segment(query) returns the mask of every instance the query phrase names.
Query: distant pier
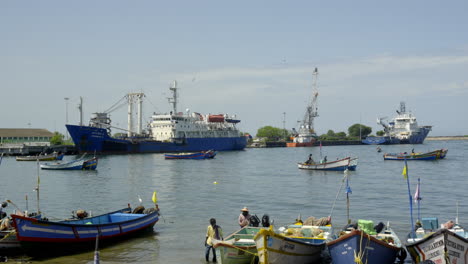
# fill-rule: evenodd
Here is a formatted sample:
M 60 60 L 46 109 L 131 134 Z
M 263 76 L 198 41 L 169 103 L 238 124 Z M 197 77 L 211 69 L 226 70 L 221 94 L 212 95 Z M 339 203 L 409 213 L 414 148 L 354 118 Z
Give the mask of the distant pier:
M 37 155 L 41 153 L 61 152 L 67 154 L 75 154 L 77 153 L 76 149 L 74 145 L 66 145 L 44 146 L 29 145 L 21 144 L 2 144 L 0 147 L 0 153 L 4 153 L 4 155 L 14 156 Z

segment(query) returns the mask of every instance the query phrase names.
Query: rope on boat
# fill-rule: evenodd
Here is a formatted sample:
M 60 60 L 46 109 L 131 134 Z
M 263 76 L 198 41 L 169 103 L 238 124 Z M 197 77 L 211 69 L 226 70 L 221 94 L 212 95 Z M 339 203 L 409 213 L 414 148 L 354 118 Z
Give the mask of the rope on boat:
M 366 252 L 368 247 L 370 244 L 370 235 L 365 233 L 366 232 L 361 232 L 360 243 L 360 250 L 358 254 L 354 250 L 354 262 L 357 264 L 363 264 L 362 258 L 364 257 L 365 252 Z M 363 249 L 362 245 L 362 241 L 364 237 L 364 235 L 367 235 L 367 244 L 364 250 L 361 249 Z M 366 259 L 366 264 L 367 264 L 368 259 Z
M 332 216 L 333 211 L 337 200 L 343 186 L 346 178 L 347 176 L 346 172 L 342 180 L 342 182 L 339 189 L 337 193 L 331 209 L 331 211 L 329 215 L 330 216 Z
M 1 239 L 0 240 L 1 241 L 7 238 L 11 235 L 13 235 L 17 233 L 15 232 L 17 231 L 13 230 L 11 231 Z

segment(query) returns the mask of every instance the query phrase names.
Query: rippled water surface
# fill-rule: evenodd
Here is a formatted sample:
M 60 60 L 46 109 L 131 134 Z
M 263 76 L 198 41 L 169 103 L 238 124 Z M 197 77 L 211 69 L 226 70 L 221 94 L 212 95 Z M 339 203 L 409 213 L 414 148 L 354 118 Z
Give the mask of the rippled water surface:
M 309 216 L 323 217 L 331 213 L 335 228 L 344 226 L 346 222 L 346 196 L 341 190 L 333 211 L 331 210 L 343 179 L 343 172 L 322 172 L 298 170 L 296 162 L 305 161 L 311 152 L 317 161 L 321 153 L 330 160 L 350 155 L 360 157 L 357 171 L 351 173 L 350 215 L 352 219 L 369 219 L 375 222 L 388 222 L 402 239 L 410 228 L 410 219 L 407 183 L 402 174 L 403 162 L 383 160 L 383 152 L 426 151 L 441 148 L 449 148 L 446 159 L 438 161 L 409 161 L 410 191 L 414 194 L 418 176 L 421 180 L 422 216 L 437 216 L 440 223 L 456 218 L 456 205 L 459 201 L 459 220 L 461 225 L 468 226 L 468 202 L 466 198 L 468 141 L 426 141 L 424 145 L 402 145 L 382 146 L 383 151 L 377 154 L 376 146 L 336 146 L 305 148 L 271 148 L 219 153 L 214 160 L 164 160 L 164 154 L 111 155 L 99 157 L 99 163 L 97 172 L 73 171 L 40 171 L 40 210 L 50 219 L 63 219 L 70 216 L 72 210 L 84 209 L 95 215 L 126 207 L 128 202 L 134 206 L 138 205 L 138 195 L 146 207 L 152 206 L 151 198 L 153 191 L 157 191 L 162 217 L 154 228 L 154 232 L 101 249 L 101 263 L 204 263 L 204 238 L 209 218 L 214 217 L 227 235 L 237 229 L 237 218 L 242 207 L 246 206 L 260 217 L 267 212 L 277 226 L 292 222 L 300 213 L 303 219 Z M 5 157 L 0 167 L 0 200 L 10 199 L 22 209 L 26 209 L 25 195 L 28 195 L 28 210 L 36 210 L 36 194 L 33 190 L 37 182 L 37 166 L 35 162 L 16 162 L 14 157 Z M 70 256 L 44 259 L 31 259 L 31 263 L 92 263 L 94 252 L 86 252 Z M 417 218 L 417 206 L 414 204 L 414 217 Z M 74 158 L 66 155 L 66 161 Z M 8 212 L 14 209 L 8 206 Z

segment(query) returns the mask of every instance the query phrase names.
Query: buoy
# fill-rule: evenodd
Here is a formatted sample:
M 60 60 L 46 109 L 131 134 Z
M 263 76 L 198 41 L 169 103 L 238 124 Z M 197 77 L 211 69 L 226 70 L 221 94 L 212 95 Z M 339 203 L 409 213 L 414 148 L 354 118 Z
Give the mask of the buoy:
M 218 182 L 216 181 L 214 181 L 213 184 L 218 184 Z

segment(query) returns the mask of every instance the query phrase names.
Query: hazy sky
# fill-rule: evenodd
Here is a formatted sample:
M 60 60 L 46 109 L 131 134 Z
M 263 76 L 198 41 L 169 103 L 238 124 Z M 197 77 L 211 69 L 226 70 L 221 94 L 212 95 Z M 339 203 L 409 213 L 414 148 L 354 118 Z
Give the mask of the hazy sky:
M 91 113 L 108 109 L 128 92 L 143 92 L 147 95 L 144 117 L 148 121 L 152 112 L 169 112 L 168 87 L 173 80 L 177 80 L 180 88 L 180 110 L 217 114 L 221 113 L 236 114 L 242 121 L 239 125 L 242 131 L 255 134 L 258 128 L 269 125 L 283 128 L 283 117 L 287 128 L 296 127 L 312 95 L 312 71 L 318 66 L 319 116 L 314 122 L 319 135 L 330 130 L 347 132 L 349 126 L 360 122 L 373 128 L 373 133 L 381 129 L 376 123 L 376 117 L 393 117 L 402 100 L 415 115 L 420 125 L 434 125 L 431 135 L 468 135 L 468 1 L 237 1 L 105 1 L 43 1 L 0 1 L 0 128 L 43 128 L 64 133 L 67 107 L 64 98 L 68 97 L 68 123 L 78 124 L 79 114 L 76 107 L 80 96 L 84 97 L 84 119 L 87 124 Z M 113 125 L 126 126 L 126 107 L 112 113 Z

